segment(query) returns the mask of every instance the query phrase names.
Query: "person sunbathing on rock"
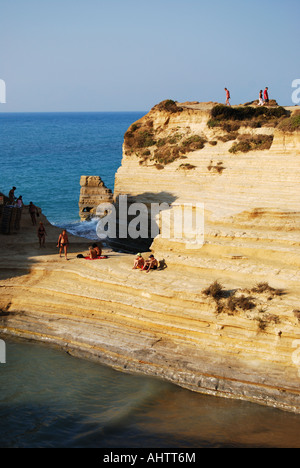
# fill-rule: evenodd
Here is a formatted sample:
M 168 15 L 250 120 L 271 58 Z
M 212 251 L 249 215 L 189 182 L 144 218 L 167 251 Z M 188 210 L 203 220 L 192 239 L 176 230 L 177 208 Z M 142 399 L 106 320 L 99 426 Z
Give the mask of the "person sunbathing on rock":
M 134 269 L 142 269 L 144 265 L 144 260 L 141 254 L 139 253 L 138 253 L 134 262 L 133 270 Z
M 92 246 L 90 246 L 89 249 L 89 255 L 90 259 L 96 259 L 97 257 L 97 253 L 96 249 Z
M 158 267 L 158 262 L 155 258 L 154 255 L 151 254 L 147 260 L 146 261 L 142 270 L 146 270 L 144 271 L 148 272 L 152 269 L 157 269 Z
M 100 257 L 102 253 L 102 251 L 101 247 L 97 246 L 99 245 L 95 243 L 92 245 L 92 247 L 96 252 L 98 257 Z

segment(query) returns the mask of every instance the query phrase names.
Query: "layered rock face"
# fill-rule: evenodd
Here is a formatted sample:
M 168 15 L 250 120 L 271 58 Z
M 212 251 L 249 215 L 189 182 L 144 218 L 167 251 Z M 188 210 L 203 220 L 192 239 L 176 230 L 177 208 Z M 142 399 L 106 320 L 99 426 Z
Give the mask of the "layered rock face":
M 285 360 L 286 372 L 294 373 L 300 334 L 298 318 L 300 293 L 300 251 L 299 247 L 300 231 L 300 131 L 289 126 L 289 119 L 299 119 L 299 112 L 293 108 L 265 109 L 254 114 L 242 108 L 241 112 L 249 112 L 246 118 L 225 118 L 227 112 L 221 107 L 214 116 L 215 103 L 188 103 L 182 104 L 165 102 L 155 107 L 145 116 L 130 127 L 125 135 L 122 164 L 116 175 L 114 196 L 116 201 L 122 195 L 127 195 L 130 203 L 140 202 L 148 206 L 157 202 L 168 205 L 156 219 L 161 232 L 153 238 L 151 249 L 156 257 L 164 260 L 170 268 L 187 271 L 202 284 L 217 281 L 224 284 L 228 297 L 216 298 L 214 306 L 219 317 L 230 316 L 231 323 L 241 334 L 239 339 L 233 332 L 222 352 L 243 355 L 256 375 L 266 356 L 270 370 L 281 359 Z M 270 286 L 285 292 L 277 298 L 276 306 L 272 297 L 267 294 L 263 303 L 254 299 L 254 306 L 247 310 L 247 304 L 230 307 L 230 300 L 250 299 L 257 283 L 267 291 Z M 191 205 L 194 212 L 203 210 L 203 239 L 191 225 L 175 215 L 177 210 L 184 214 Z M 213 338 L 214 345 L 207 344 L 206 350 L 213 349 L 216 344 Z M 260 324 L 259 329 L 253 330 L 253 323 Z M 280 370 L 282 380 L 289 386 Z M 198 321 L 203 316 L 199 309 Z M 223 331 L 228 325 L 220 325 Z M 182 235 L 173 235 L 181 230 Z
M 106 203 L 112 203 L 113 197 L 111 190 L 107 188 L 102 180 L 99 176 L 81 176 L 80 183 L 81 186 L 79 202 L 79 213 L 81 220 L 86 220 L 96 215 L 97 208 L 99 204 Z
M 299 189 L 300 163 L 300 132 L 284 132 L 278 129 L 278 123 L 287 118 L 284 114 L 287 110 L 278 111 L 279 117 L 267 116 L 250 120 L 233 121 L 212 118 L 213 103 L 174 105 L 171 110 L 166 106 L 155 106 L 147 115 L 130 127 L 125 137 L 122 165 L 116 173 L 114 197 L 116 201 L 120 195 L 127 195 L 130 201 L 143 203 L 164 202 L 170 206 L 171 212 L 173 206 L 185 208 L 190 205 L 204 209 L 204 245 L 195 246 L 194 238 L 189 236 L 189 225 L 182 236 L 157 235 L 151 247 L 155 252 L 173 257 L 174 261 L 193 263 L 195 256 L 202 258 L 206 252 L 227 255 L 251 256 L 259 254 L 267 259 L 271 255 L 283 256 L 285 248 L 292 252 L 293 261 L 299 264 L 298 250 L 300 206 Z M 193 248 L 192 258 L 178 257 L 177 253 L 186 253 Z

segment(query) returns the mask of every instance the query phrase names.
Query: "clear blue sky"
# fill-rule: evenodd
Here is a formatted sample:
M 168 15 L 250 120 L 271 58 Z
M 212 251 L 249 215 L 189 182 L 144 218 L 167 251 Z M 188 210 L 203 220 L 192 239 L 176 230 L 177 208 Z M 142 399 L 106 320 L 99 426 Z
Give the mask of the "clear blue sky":
M 257 98 L 259 89 L 269 86 L 270 98 L 274 98 L 282 105 L 291 105 L 292 81 L 300 77 L 299 56 L 300 32 L 300 0 L 122 0 L 0 0 L 0 78 L 6 82 L 6 104 L 0 104 L 0 112 L 53 111 L 115 111 L 148 110 L 163 99 L 173 99 L 179 101 L 211 101 L 225 102 L 224 86 L 231 90 L 232 104 L 239 104 Z

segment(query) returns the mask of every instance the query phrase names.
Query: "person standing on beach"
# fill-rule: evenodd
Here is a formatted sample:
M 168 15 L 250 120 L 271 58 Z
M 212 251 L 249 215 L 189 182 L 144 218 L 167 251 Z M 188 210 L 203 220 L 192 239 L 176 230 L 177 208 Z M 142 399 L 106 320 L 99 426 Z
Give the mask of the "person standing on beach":
M 224 89 L 226 93 L 226 105 L 227 105 L 231 106 L 229 101 L 230 99 L 230 94 L 229 90 L 225 87 Z
M 59 254 L 61 258 L 62 249 L 63 250 L 64 250 L 66 261 L 67 259 L 67 251 L 69 243 L 68 236 L 66 230 L 63 230 L 61 234 L 59 235 L 57 247 L 59 247 Z
M 269 103 L 268 88 L 267 86 L 264 91 L 264 103 L 265 105 Z
M 39 240 L 39 246 L 42 247 L 42 246 L 45 247 L 45 237 L 47 234 L 44 226 L 42 222 L 40 220 L 39 226 L 37 231 L 37 235 Z

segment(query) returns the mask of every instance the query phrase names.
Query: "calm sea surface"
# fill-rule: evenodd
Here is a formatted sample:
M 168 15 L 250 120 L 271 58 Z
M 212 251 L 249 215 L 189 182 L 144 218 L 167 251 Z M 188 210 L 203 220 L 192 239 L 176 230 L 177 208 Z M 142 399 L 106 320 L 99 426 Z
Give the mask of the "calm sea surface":
M 0 447 L 36 448 L 40 447 L 97 448 L 156 448 L 255 447 L 300 447 L 300 416 L 249 403 L 201 395 L 182 389 L 160 380 L 120 373 L 96 363 L 73 357 L 57 349 L 43 344 L 6 340 L 6 364 L 0 364 Z
M 79 235 L 88 235 L 90 230 L 95 229 L 95 223 L 80 223 L 78 206 L 80 189 L 80 175 L 99 175 L 109 189 L 114 190 L 114 176 L 121 163 L 124 134 L 131 124 L 143 116 L 144 112 L 105 112 L 103 113 L 30 113 L 6 114 L 0 113 L 0 156 L 1 160 L 0 185 L 0 191 L 7 194 L 12 186 L 16 187 L 16 196 L 22 195 L 25 204 L 32 202 L 40 207 L 51 223 L 63 227 L 67 227 L 69 231 Z
M 133 447 L 184 448 L 221 447 L 300 447 L 300 416 L 248 403 L 205 396 L 189 392 L 164 382 L 143 377 L 123 374 L 97 364 L 75 358 L 58 350 L 40 344 L 6 339 L 6 364 L 0 364 L 0 447 L 98 447 L 112 448 Z M 0 114 L 0 191 L 7 193 L 14 184 L 17 188 L 16 195 L 22 195 L 26 204 L 32 201 L 42 208 L 43 212 L 53 224 L 66 227 L 73 233 L 91 236 L 95 227 L 92 223 L 81 223 L 78 216 L 79 186 L 80 175 L 100 175 L 108 187 L 113 190 L 115 173 L 121 163 L 123 136 L 129 126 L 145 113 L 124 113 Z

